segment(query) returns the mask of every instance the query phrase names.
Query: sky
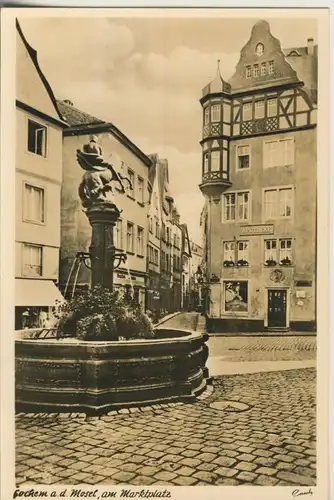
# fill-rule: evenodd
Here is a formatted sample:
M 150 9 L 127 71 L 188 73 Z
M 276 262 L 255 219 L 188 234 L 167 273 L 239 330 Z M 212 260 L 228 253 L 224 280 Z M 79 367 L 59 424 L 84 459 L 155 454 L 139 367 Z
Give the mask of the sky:
M 249 39 L 252 26 L 258 19 L 204 18 L 74 18 L 49 18 L 19 19 L 24 34 L 29 44 L 37 51 L 39 63 L 57 98 L 71 100 L 76 107 L 97 117 L 113 123 L 146 154 L 158 153 L 159 157 L 169 159 L 170 190 L 181 216 L 182 223 L 187 223 L 191 239 L 201 244 L 200 214 L 205 200 L 198 187 L 201 181 L 201 139 L 202 115 L 200 101 L 202 88 L 215 77 L 218 58 L 222 77 L 227 80 L 233 75 L 242 48 Z M 312 37 L 317 41 L 316 22 L 311 19 L 276 19 L 269 20 L 272 34 L 280 40 L 283 48 L 306 45 L 307 38 Z

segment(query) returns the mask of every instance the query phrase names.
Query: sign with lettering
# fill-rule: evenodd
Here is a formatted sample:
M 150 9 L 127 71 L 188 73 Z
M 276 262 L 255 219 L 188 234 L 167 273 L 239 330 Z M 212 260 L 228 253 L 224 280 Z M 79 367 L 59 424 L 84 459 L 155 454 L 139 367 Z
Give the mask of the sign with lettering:
M 299 281 L 295 281 L 295 286 L 298 287 L 312 287 L 312 281 L 306 280 L 301 280 Z
M 259 235 L 270 235 L 274 234 L 274 225 L 272 224 L 256 224 L 258 225 L 254 225 L 242 226 L 240 228 L 240 235 L 244 236 Z

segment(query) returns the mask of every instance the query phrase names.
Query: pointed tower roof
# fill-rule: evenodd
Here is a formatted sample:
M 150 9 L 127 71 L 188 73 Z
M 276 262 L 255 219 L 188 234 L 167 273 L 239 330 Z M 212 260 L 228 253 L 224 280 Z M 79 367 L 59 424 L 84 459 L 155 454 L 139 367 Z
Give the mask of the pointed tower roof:
M 241 51 L 239 61 L 236 67 L 236 71 L 229 81 L 232 87 L 233 92 L 244 91 L 259 88 L 264 88 L 291 83 L 298 83 L 299 81 L 296 73 L 287 61 L 281 47 L 280 41 L 271 34 L 269 23 L 264 20 L 257 21 L 252 29 L 250 38 Z
M 220 93 L 222 92 L 227 93 L 231 93 L 231 85 L 222 78 L 220 71 L 220 60 L 217 60 L 217 68 L 215 78 L 208 84 L 203 88 L 202 93 L 202 97 L 204 97 L 209 94 Z

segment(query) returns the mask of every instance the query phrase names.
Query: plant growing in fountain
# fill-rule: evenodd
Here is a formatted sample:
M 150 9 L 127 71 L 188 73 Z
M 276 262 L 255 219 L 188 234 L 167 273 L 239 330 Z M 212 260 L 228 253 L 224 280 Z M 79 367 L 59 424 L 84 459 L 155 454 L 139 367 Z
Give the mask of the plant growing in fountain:
M 90 289 L 82 291 L 69 301 L 63 303 L 56 308 L 53 315 L 58 319 L 57 328 L 59 336 L 70 336 L 75 337 L 81 340 L 92 341 L 113 341 L 121 339 L 129 340 L 132 339 L 147 339 L 154 338 L 153 324 L 148 316 L 143 312 L 141 308 L 131 297 L 118 290 L 111 291 L 101 286 L 97 286 Z

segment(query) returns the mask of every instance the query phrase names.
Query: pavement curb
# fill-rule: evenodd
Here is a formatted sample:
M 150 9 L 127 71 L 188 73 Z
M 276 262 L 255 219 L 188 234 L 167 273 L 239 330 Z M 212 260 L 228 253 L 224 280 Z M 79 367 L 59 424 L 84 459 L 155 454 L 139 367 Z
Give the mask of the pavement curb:
M 166 316 L 161 320 L 158 323 L 154 324 L 154 328 L 156 328 L 161 325 L 165 323 L 173 318 L 178 315 L 181 314 L 182 311 L 179 311 L 172 313 Z

